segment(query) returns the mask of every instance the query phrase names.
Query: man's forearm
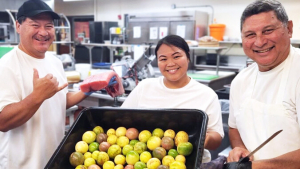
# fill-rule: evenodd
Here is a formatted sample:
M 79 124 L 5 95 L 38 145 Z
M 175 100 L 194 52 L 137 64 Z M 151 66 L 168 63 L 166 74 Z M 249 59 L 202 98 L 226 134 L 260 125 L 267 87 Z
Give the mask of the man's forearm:
M 43 101 L 37 98 L 34 94 L 30 94 L 24 99 L 22 101 L 5 106 L 3 110 L 0 113 L 0 131 L 5 132 L 22 125 L 23 124 L 29 120 L 35 113 L 38 109 L 42 103 Z
M 67 93 L 67 103 L 66 107 L 67 109 L 75 105 L 76 104 L 77 104 L 85 98 L 89 96 L 85 95 L 82 91 L 78 91 L 76 92 L 71 92 Z
M 282 155 L 275 158 L 264 160 L 253 161 L 252 166 L 253 169 L 284 169 L 299 169 L 300 167 L 300 149 Z
M 229 128 L 229 135 L 230 143 L 232 148 L 238 147 L 247 149 L 244 144 L 237 129 L 233 128 Z

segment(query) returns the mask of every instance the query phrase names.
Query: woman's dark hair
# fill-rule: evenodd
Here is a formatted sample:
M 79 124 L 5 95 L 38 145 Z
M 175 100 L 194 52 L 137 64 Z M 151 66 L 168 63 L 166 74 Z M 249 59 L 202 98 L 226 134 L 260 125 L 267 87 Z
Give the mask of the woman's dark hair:
M 241 32 L 244 23 L 247 18 L 253 15 L 265 12 L 275 11 L 274 12 L 278 20 L 282 22 L 286 27 L 288 22 L 288 17 L 284 8 L 281 3 L 276 0 L 258 0 L 248 5 L 242 14 L 240 21 L 240 26 Z
M 190 59 L 190 55 L 189 51 L 190 53 L 189 47 L 185 40 L 179 36 L 175 35 L 167 35 L 167 36 L 160 40 L 159 41 L 156 46 L 155 50 L 155 54 L 157 58 L 157 52 L 162 44 L 165 44 L 169 46 L 174 46 L 183 50 L 185 53 L 189 61 Z

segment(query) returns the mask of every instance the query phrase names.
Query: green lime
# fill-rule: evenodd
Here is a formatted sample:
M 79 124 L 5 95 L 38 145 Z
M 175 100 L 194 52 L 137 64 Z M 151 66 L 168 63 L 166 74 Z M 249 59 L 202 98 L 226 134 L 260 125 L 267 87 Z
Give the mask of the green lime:
M 139 154 L 135 151 L 129 151 L 126 156 L 126 163 L 130 165 L 134 165 L 135 163 L 139 161 Z
M 164 131 L 162 129 L 158 128 L 157 128 L 153 130 L 152 135 L 152 136 L 156 136 L 160 138 L 162 138 L 164 135 Z
M 135 151 L 140 154 L 145 151 L 147 150 L 147 146 L 146 143 L 142 142 L 139 142 L 135 144 L 134 147 L 134 151 Z
M 97 135 L 100 133 L 104 133 L 104 131 L 102 127 L 100 126 L 96 126 L 96 128 L 95 126 L 93 130 L 96 134 Z
M 97 142 L 93 142 L 89 144 L 89 151 L 92 153 L 95 151 L 99 149 L 99 143 Z
M 179 154 L 178 153 L 176 149 L 171 149 L 168 151 L 168 155 L 172 156 L 173 158 L 177 158 L 175 157 Z
M 125 145 L 122 150 L 122 154 L 126 156 L 129 151 L 133 150 L 133 146 L 131 145 Z
M 180 142 L 177 148 L 177 151 L 180 155 L 187 156 L 191 154 L 193 149 L 193 145 L 189 142 L 182 142 L 181 144 Z
M 139 161 L 134 164 L 134 169 L 142 169 L 147 168 L 146 164 L 143 162 Z
M 129 144 L 133 146 L 138 142 L 140 141 L 138 140 L 131 140 Z

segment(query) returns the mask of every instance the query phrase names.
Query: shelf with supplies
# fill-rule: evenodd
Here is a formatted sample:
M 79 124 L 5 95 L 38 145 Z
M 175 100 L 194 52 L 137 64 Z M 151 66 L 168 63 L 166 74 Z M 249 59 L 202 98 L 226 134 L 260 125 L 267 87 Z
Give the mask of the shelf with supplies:
M 94 43 L 82 43 L 81 45 L 85 46 L 89 49 L 90 55 L 89 53 L 90 58 L 90 62 L 92 65 L 92 60 L 91 56 L 92 56 L 91 52 L 92 48 L 96 46 L 101 47 L 108 47 L 110 50 L 110 63 L 113 63 L 113 59 L 114 55 L 113 50 L 114 49 L 118 47 L 131 47 L 131 48 L 136 45 L 138 46 L 142 46 L 142 47 L 146 48 L 150 47 L 151 46 L 149 45 L 128 44 L 112 44 Z M 216 52 L 217 56 L 217 63 L 215 67 L 216 67 L 216 75 L 219 75 L 219 66 L 220 54 L 222 50 L 227 49 L 227 47 L 220 46 L 218 47 L 206 47 L 200 46 L 202 47 L 196 46 L 190 46 L 190 50 L 213 50 Z M 194 62 L 194 66 L 197 68 L 201 67 L 202 66 L 209 66 L 207 65 L 202 65 L 196 64 L 196 62 Z M 156 46 L 154 45 L 150 48 L 155 48 Z M 196 61 L 196 55 L 193 59 Z
M 125 41 L 125 28 L 117 27 L 112 27 L 109 29 L 109 33 L 110 43 L 113 44 L 123 44 Z
M 146 45 L 130 44 L 112 44 L 96 43 L 81 43 L 81 45 L 86 46 L 88 48 L 89 52 L 89 56 L 90 64 L 92 64 L 92 48 L 95 47 L 107 47 L 110 51 L 110 55 L 109 53 L 110 59 L 110 63 L 113 63 L 114 61 L 114 56 L 122 57 L 124 55 L 118 55 L 120 54 L 115 55 L 114 53 L 114 49 L 118 48 L 119 47 L 125 48 L 123 47 L 132 48 L 135 46 L 138 46 L 146 48 L 150 47 L 148 46 L 150 45 Z
M 0 45 L 5 44 L 9 44 L 13 45 L 14 44 L 19 43 L 19 35 L 17 34 L 16 27 L 16 18 L 17 10 L 4 9 L 6 10 L 4 11 L 0 11 L 0 16 L 1 20 L 0 27 L 0 42 L 3 42 Z
M 58 48 L 62 45 L 64 45 L 68 46 L 68 54 L 72 55 L 72 46 L 74 42 L 72 41 L 71 40 L 71 30 L 70 23 L 66 16 L 64 14 L 60 13 L 60 15 L 59 13 L 60 19 L 54 20 L 55 37 L 55 41 L 53 41 L 54 46 L 54 50 L 58 53 L 57 54 L 59 53 L 57 52 L 64 53 L 60 51 L 62 49 Z
M 220 54 L 222 50 L 226 49 L 228 48 L 223 46 L 213 47 L 197 46 L 189 46 L 190 50 L 211 50 L 215 51 L 216 55 L 217 55 L 216 62 L 216 66 L 212 66 L 203 64 L 197 64 L 197 57 L 198 56 L 194 55 L 193 60 L 194 65 L 193 65 L 196 69 L 199 68 L 215 68 L 216 70 L 216 74 L 218 77 L 219 73 L 220 63 L 220 59 L 221 55 Z

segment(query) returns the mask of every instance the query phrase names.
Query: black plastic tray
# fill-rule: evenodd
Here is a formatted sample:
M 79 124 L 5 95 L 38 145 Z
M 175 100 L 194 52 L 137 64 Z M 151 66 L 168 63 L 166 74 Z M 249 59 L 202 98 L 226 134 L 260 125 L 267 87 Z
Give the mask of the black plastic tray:
M 144 130 L 148 130 L 151 132 L 156 128 L 160 128 L 164 130 L 171 129 L 175 130 L 176 133 L 182 130 L 187 132 L 189 136 L 189 140 L 193 145 L 194 148 L 192 154 L 186 157 L 186 167 L 189 169 L 199 168 L 202 160 L 208 117 L 205 113 L 199 110 L 177 109 L 130 109 L 107 107 L 92 107 L 82 110 L 81 112 L 50 159 L 45 168 L 48 169 L 74 169 L 75 167 L 71 166 L 69 162 L 69 157 L 75 150 L 75 144 L 80 141 L 84 132 L 88 130 L 92 130 L 95 126 L 100 125 L 106 131 L 110 128 L 116 128 L 123 126 L 127 128 L 134 127 L 140 131 Z

